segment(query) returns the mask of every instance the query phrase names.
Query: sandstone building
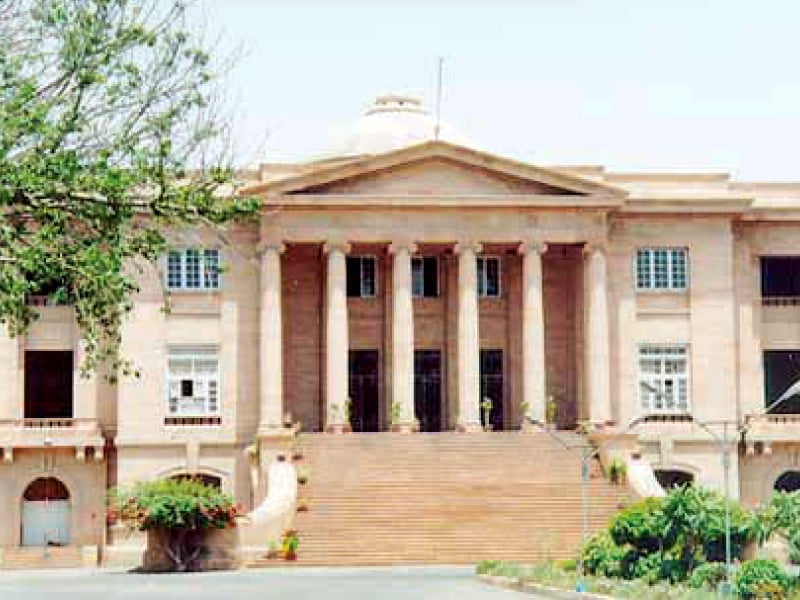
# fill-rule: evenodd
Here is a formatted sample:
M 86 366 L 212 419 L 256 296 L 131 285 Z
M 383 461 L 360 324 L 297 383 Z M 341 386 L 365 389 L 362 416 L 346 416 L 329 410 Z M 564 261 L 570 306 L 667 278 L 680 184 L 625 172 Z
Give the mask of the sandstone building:
M 393 430 L 414 431 L 409 437 L 462 430 L 465 443 L 489 424 L 499 437 L 527 423 L 553 422 L 559 430 L 629 431 L 663 486 L 688 479 L 721 489 L 723 478 L 719 447 L 705 429 L 721 435 L 725 428 L 740 441 L 732 469 L 732 494 L 753 505 L 775 490 L 800 487 L 800 404 L 790 389 L 800 375 L 800 184 L 738 182 L 721 173 L 614 173 L 597 166 L 537 166 L 485 152 L 449 128 L 438 128 L 417 99 L 401 96 L 378 97 L 354 130 L 326 158 L 298 164 L 268 164 L 241 174 L 247 192 L 265 199 L 260 224 L 240 224 L 221 236 L 207 231 L 174 231 L 171 251 L 141 276 L 141 289 L 123 333 L 123 352 L 143 374 L 111 386 L 100 376 L 80 378 L 81 347 L 70 308 L 38 299 L 42 317 L 25 338 L 0 340 L 0 365 L 5 383 L 0 392 L 0 547 L 9 549 L 56 544 L 103 549 L 109 542 L 103 498 L 106 488 L 146 478 L 196 473 L 221 486 L 250 508 L 265 492 L 254 480 L 245 448 L 257 440 L 266 461 L 279 446 L 285 421 L 298 422 L 310 435 L 351 425 L 354 437 Z

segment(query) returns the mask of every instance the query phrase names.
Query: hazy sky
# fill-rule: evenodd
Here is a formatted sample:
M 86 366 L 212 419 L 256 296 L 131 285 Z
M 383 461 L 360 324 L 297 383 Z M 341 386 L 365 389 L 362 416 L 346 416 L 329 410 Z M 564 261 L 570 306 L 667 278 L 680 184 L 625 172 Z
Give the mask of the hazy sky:
M 445 57 L 442 119 L 490 151 L 544 164 L 605 164 L 616 170 L 645 169 L 731 170 L 740 179 L 800 180 L 800 0 L 468 0 L 459 2 L 443 0 L 205 0 L 205 14 L 212 30 L 221 33 L 228 47 L 241 45 L 244 53 L 229 81 L 241 151 L 248 161 L 285 160 L 314 155 L 325 149 L 332 129 L 354 122 L 377 94 L 409 91 L 423 96 L 429 107 L 434 104 L 437 58 Z

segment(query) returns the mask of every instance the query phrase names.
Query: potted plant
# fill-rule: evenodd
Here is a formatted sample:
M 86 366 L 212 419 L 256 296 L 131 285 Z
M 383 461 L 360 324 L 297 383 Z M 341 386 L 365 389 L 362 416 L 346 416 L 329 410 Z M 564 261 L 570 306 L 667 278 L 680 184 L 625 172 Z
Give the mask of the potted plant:
M 281 543 L 281 554 L 284 560 L 291 561 L 297 560 L 297 550 L 299 543 L 299 539 L 296 530 L 287 530 L 282 534 Z
M 613 485 L 622 485 L 625 483 L 627 476 L 627 465 L 619 459 L 615 457 L 610 462 L 606 470 L 606 477 Z
M 480 404 L 480 406 L 483 416 L 484 428 L 486 431 L 490 431 L 494 428 L 491 422 L 490 422 L 492 406 L 492 401 L 489 397 L 485 397 Z
M 398 402 L 393 402 L 391 405 L 391 431 L 396 432 L 407 433 L 413 430 L 414 424 L 402 423 L 402 405 Z
M 308 499 L 304 498 L 297 498 L 296 511 L 299 512 L 309 512 L 309 503 Z
M 519 404 L 520 418 L 520 428 L 524 429 L 526 425 L 530 422 L 530 418 L 528 414 L 530 407 L 530 403 L 524 400 Z
M 547 401 L 546 408 L 546 420 L 547 428 L 551 430 L 555 430 L 556 420 L 557 404 L 553 396 L 549 396 Z
M 266 553 L 266 558 L 270 560 L 275 560 L 280 557 L 280 553 L 277 542 L 274 540 L 270 540 L 267 555 Z
M 297 469 L 297 483 L 300 485 L 304 485 L 308 482 L 309 476 L 309 472 L 307 467 L 301 465 Z
M 330 433 L 341 434 L 351 431 L 349 423 L 349 400 L 348 400 L 343 411 L 342 406 L 337 403 L 331 404 L 329 411 L 329 424 L 327 428 Z

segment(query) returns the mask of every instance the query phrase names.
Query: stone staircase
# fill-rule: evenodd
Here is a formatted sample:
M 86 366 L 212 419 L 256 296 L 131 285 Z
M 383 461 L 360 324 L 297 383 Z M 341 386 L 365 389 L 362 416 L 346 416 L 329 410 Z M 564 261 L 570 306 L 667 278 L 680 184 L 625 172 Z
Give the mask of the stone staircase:
M 7 548 L 0 549 L 0 569 L 12 570 L 29 569 L 52 569 L 73 568 L 97 565 L 97 550 L 93 547 L 94 557 L 83 548 L 75 546 L 66 546 L 64 547 L 49 547 L 45 550 L 41 547 L 29 547 Z
M 306 435 L 299 440 L 310 475 L 308 483 L 300 487 L 299 496 L 308 500 L 311 511 L 298 513 L 296 523 L 300 538 L 299 565 L 367 565 L 436 563 L 449 564 L 472 563 L 485 558 L 527 561 L 574 557 L 580 541 L 581 527 L 580 452 L 565 450 L 544 433 L 499 432 L 470 434 L 447 433 L 404 435 L 400 434 Z M 626 488 L 610 485 L 599 473 L 599 465 L 594 465 L 589 487 L 591 531 L 600 529 L 628 498 Z M 575 434 L 563 434 L 570 443 L 583 443 Z M 260 559 L 254 566 L 274 564 Z

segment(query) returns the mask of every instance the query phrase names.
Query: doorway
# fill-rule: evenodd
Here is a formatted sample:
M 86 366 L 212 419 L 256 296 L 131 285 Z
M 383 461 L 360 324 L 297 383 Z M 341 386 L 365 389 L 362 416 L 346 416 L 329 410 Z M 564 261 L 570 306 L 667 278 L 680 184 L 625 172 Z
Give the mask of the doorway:
M 375 350 L 349 350 L 349 397 L 351 402 L 350 411 L 350 423 L 354 432 L 379 432 L 379 352 Z
M 504 385 L 503 378 L 503 350 L 491 349 L 480 349 L 480 384 L 481 422 L 484 427 L 491 425 L 492 430 L 499 431 L 503 429 L 503 389 Z M 487 423 L 487 411 L 483 405 L 484 401 L 490 404 Z
M 63 546 L 69 544 L 70 538 L 70 520 L 71 516 L 70 495 L 67 489 L 60 480 L 50 477 L 43 477 L 35 480 L 27 487 L 23 495 L 21 522 L 21 538 L 22 546 Z
M 414 355 L 414 411 L 420 425 L 420 432 L 441 432 L 442 399 L 441 350 L 415 350 Z
M 24 417 L 33 419 L 54 418 L 73 418 L 73 351 L 26 351 L 25 355 L 24 384 Z

